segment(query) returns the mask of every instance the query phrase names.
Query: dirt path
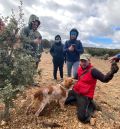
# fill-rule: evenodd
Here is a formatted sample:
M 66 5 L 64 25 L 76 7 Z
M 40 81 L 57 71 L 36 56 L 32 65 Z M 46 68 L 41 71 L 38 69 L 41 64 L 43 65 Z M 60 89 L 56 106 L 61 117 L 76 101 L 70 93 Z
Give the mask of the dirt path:
M 101 107 L 102 109 L 103 110 L 95 113 L 95 117 L 92 119 L 91 124 L 83 124 L 77 120 L 76 113 L 76 107 L 74 106 L 66 106 L 66 111 L 61 111 L 59 108 L 58 104 L 54 103 L 50 105 L 43 111 L 42 115 L 37 118 L 32 113 L 26 117 L 25 113 L 26 107 L 30 101 L 26 96 L 26 94 L 23 94 L 25 95 L 19 97 L 19 98 L 16 102 L 17 111 L 12 110 L 11 120 L 7 126 L 1 127 L 0 128 L 0 129 L 4 128 L 11 129 L 52 129 L 53 126 L 60 126 L 56 128 L 59 129 L 120 129 L 120 98 L 119 100 L 120 92 L 120 70 L 109 83 L 104 84 L 98 81 L 97 84 L 95 96 L 95 100 Z M 39 66 L 42 70 L 42 78 L 37 78 L 38 81 L 39 79 L 40 86 L 53 85 L 57 83 L 51 79 L 54 77 L 52 75 L 52 69 L 53 69 L 51 56 L 49 54 L 43 53 L 40 65 Z M 103 60 L 92 58 L 91 61 L 95 67 L 96 67 L 100 70 L 105 73 L 109 71 L 110 65 L 108 62 Z M 26 91 L 28 97 L 29 96 L 38 88 L 30 88 L 30 89 Z M 64 78 L 66 75 L 66 66 L 64 66 Z M 120 68 L 120 64 L 119 62 L 119 66 Z

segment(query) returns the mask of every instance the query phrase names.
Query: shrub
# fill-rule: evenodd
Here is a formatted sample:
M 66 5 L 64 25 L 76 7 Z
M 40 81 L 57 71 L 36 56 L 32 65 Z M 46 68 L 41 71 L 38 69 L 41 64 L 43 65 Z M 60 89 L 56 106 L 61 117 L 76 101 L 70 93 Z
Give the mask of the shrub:
M 25 86 L 33 82 L 33 77 L 35 73 L 35 63 L 34 59 L 23 50 L 20 48 L 14 48 L 15 44 L 19 41 L 20 43 L 20 37 L 19 39 L 18 33 L 20 29 L 23 25 L 23 18 L 22 1 L 20 1 L 19 12 L 19 16 L 18 20 L 15 16 L 13 11 L 12 10 L 12 15 L 9 17 L 2 17 L 0 18 L 0 22 L 4 24 L 0 24 L 0 101 L 4 103 L 5 105 L 4 116 L 4 120 L 8 120 L 9 118 L 9 110 L 10 108 L 13 104 L 13 99 L 15 99 L 18 92 L 23 91 Z

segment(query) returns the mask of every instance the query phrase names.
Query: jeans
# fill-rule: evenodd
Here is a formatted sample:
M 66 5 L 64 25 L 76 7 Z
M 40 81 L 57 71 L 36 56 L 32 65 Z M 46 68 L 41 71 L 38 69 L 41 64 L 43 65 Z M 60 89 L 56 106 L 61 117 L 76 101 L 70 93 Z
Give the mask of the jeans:
M 68 77 L 71 77 L 71 70 L 72 72 L 72 76 L 75 78 L 77 74 L 77 72 L 79 65 L 79 61 L 73 62 L 66 61 L 68 62 L 66 62 L 67 64 L 67 73 Z

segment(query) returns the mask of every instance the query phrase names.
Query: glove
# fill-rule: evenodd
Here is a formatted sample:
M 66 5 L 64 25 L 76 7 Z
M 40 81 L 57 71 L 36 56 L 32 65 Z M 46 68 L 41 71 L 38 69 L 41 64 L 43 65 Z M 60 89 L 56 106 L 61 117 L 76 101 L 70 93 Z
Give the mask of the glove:
M 109 60 L 111 63 L 114 62 L 119 62 L 120 59 L 118 57 L 114 56 L 109 59 Z
M 113 62 L 111 65 L 111 73 L 113 74 L 118 72 L 119 68 L 116 62 Z

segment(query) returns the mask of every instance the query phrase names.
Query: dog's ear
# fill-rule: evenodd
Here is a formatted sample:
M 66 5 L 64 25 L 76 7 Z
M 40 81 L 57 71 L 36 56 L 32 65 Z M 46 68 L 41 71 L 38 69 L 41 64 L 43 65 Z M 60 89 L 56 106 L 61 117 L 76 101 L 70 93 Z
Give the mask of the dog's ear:
M 72 84 L 73 83 L 73 79 L 71 78 L 69 78 L 69 83 Z

